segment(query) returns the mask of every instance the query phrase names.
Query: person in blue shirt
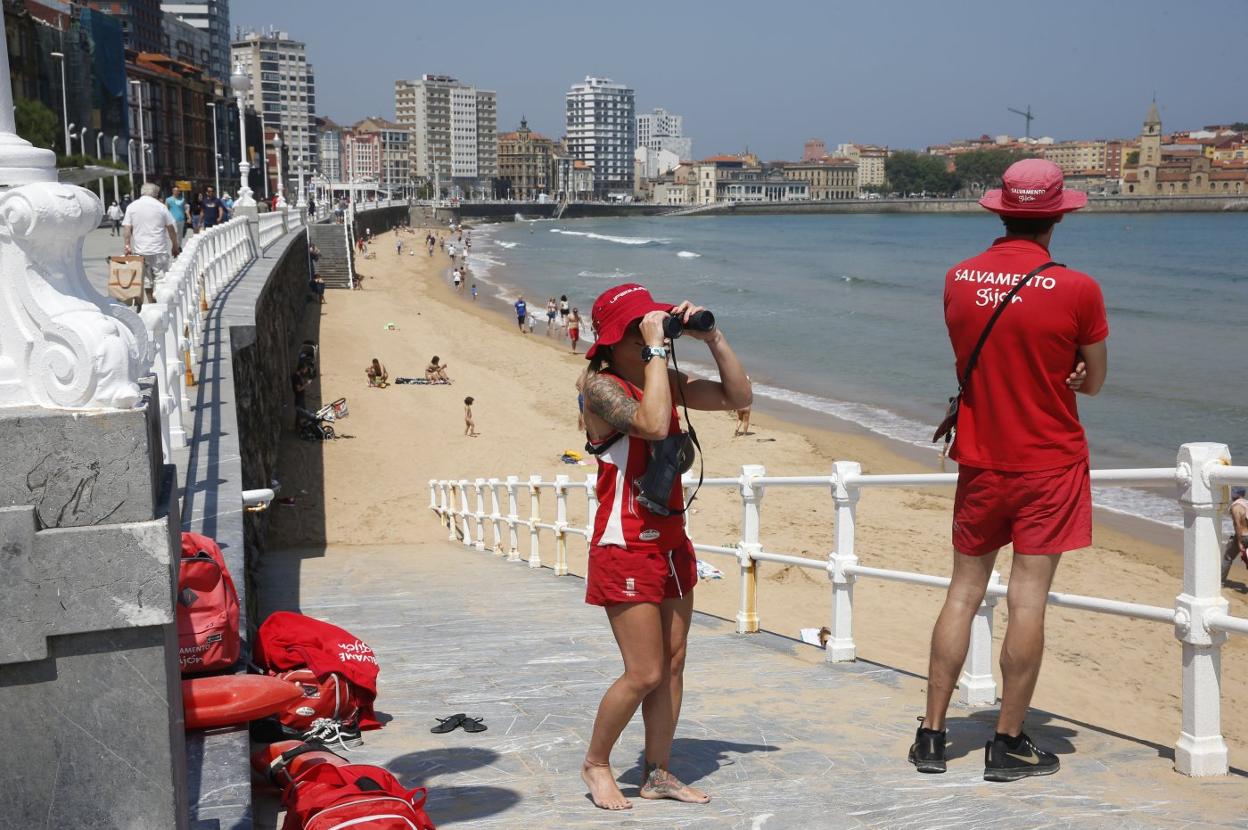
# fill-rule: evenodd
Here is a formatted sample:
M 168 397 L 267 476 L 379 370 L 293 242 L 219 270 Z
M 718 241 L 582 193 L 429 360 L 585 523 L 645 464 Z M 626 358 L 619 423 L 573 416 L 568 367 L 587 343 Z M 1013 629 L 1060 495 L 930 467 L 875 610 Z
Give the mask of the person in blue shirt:
M 205 189 L 204 195 L 199 204 L 201 220 L 200 224 L 203 229 L 210 228 L 224 221 L 224 206 L 218 198 L 212 185 L 207 185 Z
M 184 240 L 187 220 L 186 207 L 186 202 L 181 193 L 180 188 L 175 185 L 172 189 L 171 196 L 165 200 L 165 204 L 174 221 L 174 226 L 178 233 L 180 243 Z
M 517 317 L 519 329 L 522 334 L 525 333 L 525 325 L 527 314 L 527 305 L 522 294 L 514 305 Z

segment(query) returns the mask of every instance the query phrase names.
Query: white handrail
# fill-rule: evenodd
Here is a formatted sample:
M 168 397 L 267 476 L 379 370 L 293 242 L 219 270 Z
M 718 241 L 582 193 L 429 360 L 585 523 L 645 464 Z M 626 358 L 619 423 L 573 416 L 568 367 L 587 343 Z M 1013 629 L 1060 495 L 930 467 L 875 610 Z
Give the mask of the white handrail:
M 1220 514 L 1228 500 L 1224 487 L 1248 483 L 1248 466 L 1231 466 L 1228 448 L 1220 443 L 1184 444 L 1173 467 L 1091 470 L 1091 482 L 1171 487 L 1184 511 L 1184 582 L 1172 608 L 1101 597 L 1049 592 L 1048 603 L 1076 610 L 1170 624 L 1182 646 L 1182 728 L 1175 746 L 1175 768 L 1194 777 L 1228 773 L 1228 753 L 1221 734 L 1220 649 L 1229 633 L 1248 634 L 1248 619 L 1231 616 L 1221 589 Z M 740 596 L 736 620 L 738 633 L 759 631 L 757 592 L 759 563 L 773 563 L 824 571 L 830 576 L 832 599 L 825 659 L 833 663 L 857 658 L 853 635 L 853 588 L 860 577 L 947 589 L 950 579 L 944 576 L 860 565 L 856 549 L 856 506 L 862 488 L 947 486 L 956 484 L 956 474 L 863 474 L 857 462 L 834 463 L 831 475 L 767 476 L 763 467 L 746 465 L 739 476 L 703 479 L 702 486 L 738 488 L 742 507 L 741 536 L 735 547 L 694 542 L 695 552 L 736 558 L 740 569 Z M 456 520 L 464 522 L 463 543 L 473 545 L 466 522 L 475 517 L 480 537 L 482 518 L 494 522 L 494 552 L 504 554 L 502 525 L 507 525 L 507 560 L 522 561 L 518 546 L 518 527 L 529 529 L 528 565 L 541 568 L 541 533 L 550 532 L 556 543 L 555 575 L 567 574 L 567 536 L 573 535 L 590 540 L 596 507 L 593 473 L 581 481 L 560 474 L 551 482 L 539 476 L 465 480 L 429 480 L 430 508 L 457 539 Z M 763 549 L 760 539 L 760 511 L 764 493 L 773 488 L 828 486 L 834 510 L 835 545 L 824 560 Z M 992 674 L 992 629 L 998 600 L 1007 596 L 1008 588 L 994 571 L 972 629 L 971 647 L 959 681 L 960 700 L 971 705 L 990 705 L 996 702 L 996 684 Z M 492 493 L 492 513 L 483 514 L 479 497 L 476 511 L 469 511 L 462 489 L 485 482 Z M 567 492 L 585 492 L 586 527 L 568 525 Z M 553 522 L 541 517 L 541 490 L 554 490 L 556 510 Z M 531 512 L 525 520 L 518 516 L 518 490 L 527 486 Z M 500 512 L 498 489 L 507 493 L 507 513 Z M 457 487 L 461 493 L 458 509 L 452 502 Z M 687 488 L 697 481 L 688 476 L 682 482 Z

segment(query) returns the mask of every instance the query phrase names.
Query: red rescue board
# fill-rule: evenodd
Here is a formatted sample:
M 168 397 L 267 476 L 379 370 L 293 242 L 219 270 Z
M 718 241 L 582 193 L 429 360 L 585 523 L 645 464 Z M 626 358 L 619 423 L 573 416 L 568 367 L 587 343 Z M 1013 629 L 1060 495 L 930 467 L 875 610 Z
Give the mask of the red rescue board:
M 186 729 L 203 729 L 222 726 L 244 724 L 251 720 L 267 716 L 284 709 L 292 702 L 302 697 L 301 689 L 289 682 L 265 675 L 227 675 L 186 679 L 182 684 Z

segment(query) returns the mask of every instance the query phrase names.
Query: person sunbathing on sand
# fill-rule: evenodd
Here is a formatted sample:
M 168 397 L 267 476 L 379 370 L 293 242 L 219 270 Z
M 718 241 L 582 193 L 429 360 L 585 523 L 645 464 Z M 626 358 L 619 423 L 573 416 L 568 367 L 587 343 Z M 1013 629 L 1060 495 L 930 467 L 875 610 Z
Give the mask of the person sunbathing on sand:
M 446 372 L 448 364 L 440 363 L 440 357 L 435 355 L 431 358 L 431 362 L 426 368 L 425 373 L 425 377 L 428 382 L 433 383 L 440 382 L 449 384 L 450 380 Z

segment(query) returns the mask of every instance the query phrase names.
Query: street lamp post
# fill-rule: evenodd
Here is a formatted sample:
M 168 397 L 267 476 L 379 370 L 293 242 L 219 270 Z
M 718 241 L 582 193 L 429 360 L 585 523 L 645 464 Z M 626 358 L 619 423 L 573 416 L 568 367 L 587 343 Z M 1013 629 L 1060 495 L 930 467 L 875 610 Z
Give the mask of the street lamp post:
M 104 136 L 103 132 L 99 131 L 97 134 L 96 147 L 96 156 L 97 160 L 102 158 L 101 142 Z M 98 181 L 98 194 L 101 201 L 103 204 L 105 198 L 104 193 L 104 182 L 102 176 Z
M 70 144 L 70 128 L 68 120 L 67 97 L 65 66 L 65 56 L 63 52 L 55 51 L 50 53 L 53 58 L 57 59 L 60 65 L 61 86 L 62 98 L 62 120 L 64 128 L 64 138 L 66 155 L 71 155 Z
M 250 77 L 243 71 L 241 64 L 236 64 L 230 80 L 230 85 L 235 94 L 239 113 L 240 145 L 240 160 L 239 164 L 240 186 L 235 204 L 238 207 L 255 207 L 255 202 L 249 184 L 250 165 L 247 160 L 247 152 L 245 134 L 245 107 L 242 96 L 250 89 L 251 83 Z
M 129 188 L 129 195 L 133 201 L 135 191 L 134 187 L 133 166 L 133 160 L 135 139 L 131 138 L 127 140 L 127 149 Z
M 140 153 L 142 183 L 147 184 L 147 163 L 143 106 L 142 85 L 140 80 L 132 79 L 129 83 L 136 88 L 138 105 Z
M 217 121 L 216 114 L 217 110 L 215 102 L 208 102 L 208 106 L 212 113 L 212 124 L 213 144 L 214 156 L 213 154 L 214 174 L 214 191 L 219 197 L 220 191 L 220 183 L 219 176 L 220 172 L 219 157 L 217 141 Z
M 275 206 L 279 208 L 284 208 L 288 206 L 284 196 L 283 170 L 282 159 L 282 140 L 279 132 L 274 138 L 275 158 L 275 172 L 277 195 Z
M 116 165 L 117 159 L 117 142 L 120 136 L 114 136 L 111 140 L 111 156 L 112 160 Z M 118 176 L 114 172 L 113 179 L 113 189 L 114 201 L 120 203 Z

